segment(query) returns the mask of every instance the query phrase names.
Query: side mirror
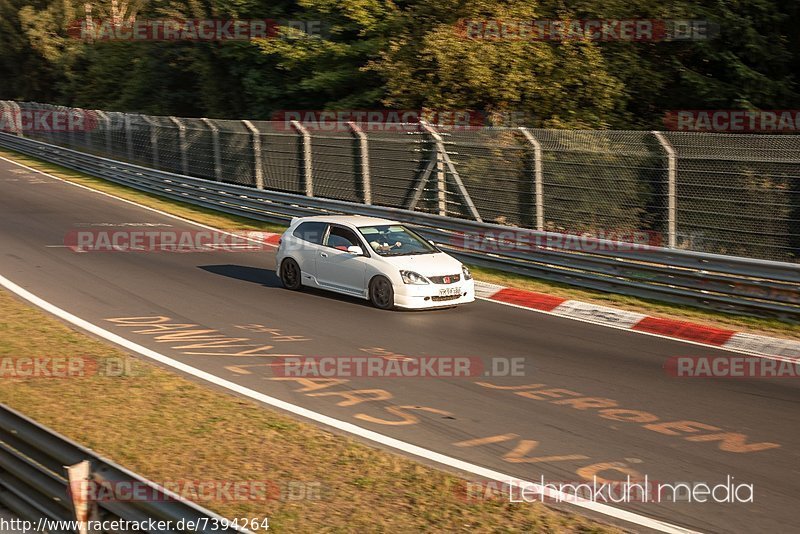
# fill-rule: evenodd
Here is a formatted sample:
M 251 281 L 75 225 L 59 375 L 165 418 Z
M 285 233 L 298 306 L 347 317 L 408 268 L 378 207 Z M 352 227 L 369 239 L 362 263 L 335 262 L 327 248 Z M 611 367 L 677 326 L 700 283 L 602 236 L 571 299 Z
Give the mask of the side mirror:
M 347 252 L 354 255 L 364 255 L 364 253 L 361 247 L 359 246 L 350 246 L 347 248 Z

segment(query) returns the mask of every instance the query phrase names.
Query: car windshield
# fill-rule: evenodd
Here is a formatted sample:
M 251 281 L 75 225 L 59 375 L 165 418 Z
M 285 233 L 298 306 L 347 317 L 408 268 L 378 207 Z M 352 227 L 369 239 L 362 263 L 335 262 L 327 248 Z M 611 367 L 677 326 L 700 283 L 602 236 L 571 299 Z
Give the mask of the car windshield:
M 438 249 L 412 231 L 401 225 L 389 224 L 387 225 L 380 225 L 360 227 L 359 231 L 365 238 L 372 250 L 382 256 L 395 256 L 429 254 L 438 253 Z

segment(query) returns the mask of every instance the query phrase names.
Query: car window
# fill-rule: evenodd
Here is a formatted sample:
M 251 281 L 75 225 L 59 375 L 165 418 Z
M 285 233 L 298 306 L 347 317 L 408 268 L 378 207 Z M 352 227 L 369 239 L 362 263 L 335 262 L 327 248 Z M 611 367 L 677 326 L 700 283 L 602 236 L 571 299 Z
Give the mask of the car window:
M 333 248 L 344 251 L 347 251 L 348 247 L 353 246 L 362 246 L 354 232 L 345 228 L 337 226 L 331 226 L 331 228 L 327 238 L 326 245 Z
M 321 222 L 304 222 L 297 227 L 293 233 L 294 236 L 305 241 L 315 244 L 322 244 L 323 238 L 327 227 L 327 223 Z
M 379 225 L 373 226 L 360 227 L 359 230 L 374 251 L 382 256 L 390 256 L 432 254 L 440 251 L 414 232 L 402 225 Z

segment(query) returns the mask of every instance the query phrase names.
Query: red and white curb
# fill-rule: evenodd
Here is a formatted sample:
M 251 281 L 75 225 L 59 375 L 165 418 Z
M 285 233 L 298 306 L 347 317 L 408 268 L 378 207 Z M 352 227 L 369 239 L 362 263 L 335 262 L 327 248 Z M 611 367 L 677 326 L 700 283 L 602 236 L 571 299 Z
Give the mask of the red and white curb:
M 578 301 L 541 293 L 495 285 L 475 280 L 476 297 L 484 300 L 497 302 L 517 307 L 596 324 L 695 343 L 784 361 L 800 362 L 800 342 L 791 340 L 747 333 L 672 319 L 659 318 L 606 306 Z

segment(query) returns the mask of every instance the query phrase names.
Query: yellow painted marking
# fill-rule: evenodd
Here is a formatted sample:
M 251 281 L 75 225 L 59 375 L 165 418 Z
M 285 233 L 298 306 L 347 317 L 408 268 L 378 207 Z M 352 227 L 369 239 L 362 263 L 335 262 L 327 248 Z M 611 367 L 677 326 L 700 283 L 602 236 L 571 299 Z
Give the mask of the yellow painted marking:
M 589 459 L 587 455 L 560 455 L 535 457 L 525 456 L 529 453 L 535 450 L 538 446 L 540 442 L 533 440 L 520 440 L 518 444 L 514 449 L 503 456 L 503 460 L 512 463 L 535 463 L 554 462 Z
M 186 345 L 176 346 L 172 348 L 179 349 L 213 348 L 218 347 L 230 348 L 239 347 L 248 347 L 253 346 L 253 343 L 238 343 L 244 341 L 252 341 L 248 338 L 225 338 L 223 339 Z
M 623 462 L 602 462 L 580 468 L 576 472 L 576 474 L 586 480 L 594 480 L 593 477 L 597 477 L 597 481 L 601 483 L 613 483 L 614 479 L 606 479 L 598 475 L 602 473 L 609 471 L 615 471 L 621 473 L 624 480 L 628 475 L 633 480 L 641 480 L 645 477 L 640 473 Z
M 387 360 L 400 361 L 412 361 L 415 359 L 408 356 L 393 353 L 390 351 L 377 347 L 371 348 L 362 348 L 358 350 L 365 352 L 374 356 L 378 356 L 383 358 Z
M 262 346 L 256 346 L 255 348 L 232 353 L 214 352 L 183 352 L 187 355 L 200 355 L 223 356 L 229 356 L 233 357 L 246 356 L 278 357 L 284 355 L 262 352 L 263 351 L 269 351 L 275 347 L 271 345 L 264 345 Z
M 389 406 L 385 408 L 388 412 L 401 418 L 401 420 L 387 420 L 374 417 L 361 413 L 353 415 L 356 418 L 364 421 L 391 426 L 398 426 L 415 424 L 419 423 L 420 420 L 415 414 L 405 413 L 401 410 L 418 410 L 445 416 L 452 416 L 453 413 L 429 407 L 405 405 L 407 406 Z
M 218 330 L 212 329 L 196 329 L 169 333 L 152 337 L 157 342 L 162 343 L 188 341 L 214 340 L 225 339 L 228 337 L 221 334 Z
M 718 431 L 721 428 L 694 421 L 672 421 L 670 422 L 665 422 L 649 424 L 644 425 L 644 428 L 667 435 L 675 436 L 685 433 L 694 433 L 700 430 Z
M 467 440 L 452 444 L 457 447 L 471 447 L 492 444 L 511 440 L 519 436 L 513 433 L 506 434 L 503 434 Z
M 568 399 L 553 401 L 553 404 L 560 405 L 568 405 L 578 410 L 582 410 L 602 408 L 610 408 L 618 406 L 618 403 L 612 399 L 596 397 L 579 397 L 581 398 Z
M 638 423 L 644 428 L 668 436 L 676 436 L 690 442 L 707 442 L 718 441 L 720 450 L 727 452 L 747 453 L 781 447 L 780 444 L 770 442 L 752 443 L 748 444 L 746 434 L 731 432 L 724 432 L 722 428 L 695 421 L 673 421 L 659 422 L 659 417 L 648 412 L 637 410 L 619 409 L 617 400 L 601 397 L 587 397 L 582 394 L 568 389 L 554 388 L 538 389 L 546 386 L 542 384 L 534 384 L 519 386 L 502 386 L 486 382 L 475 382 L 480 386 L 492 389 L 513 391 L 516 395 L 535 400 L 545 401 L 555 405 L 568 406 L 578 410 L 598 410 L 594 412 L 600 417 L 614 421 Z M 693 435 L 703 431 L 715 433 Z
M 517 395 L 536 400 L 544 400 L 557 399 L 566 396 L 580 396 L 581 394 L 568 389 L 554 388 L 545 389 L 536 391 L 520 391 L 515 393 Z
M 774 443 L 767 442 L 746 444 L 747 435 L 739 433 L 727 432 L 729 433 L 710 434 L 706 435 L 692 436 L 685 438 L 688 441 L 696 442 L 717 441 L 721 441 L 719 448 L 724 451 L 738 453 L 745 453 L 761 451 L 780 447 L 781 445 Z
M 153 334 L 174 331 L 184 330 L 190 328 L 195 328 L 200 325 L 197 324 L 164 323 L 166 324 L 161 324 L 149 325 L 147 328 L 133 331 L 133 333 L 142 334 Z M 140 325 L 122 325 L 125 326 L 142 326 Z
M 304 386 L 304 387 L 292 391 L 299 392 L 303 392 L 314 391 L 331 387 L 336 385 L 345 383 L 350 381 L 345 379 L 306 378 L 298 377 L 269 377 L 268 380 L 283 381 L 294 381 Z
M 534 389 L 546 386 L 544 384 L 534 384 L 515 386 L 502 386 L 489 383 L 485 382 L 476 382 L 477 385 L 488 388 L 493 389 L 515 391 L 519 390 Z
M 365 402 L 380 401 L 392 399 L 393 395 L 387 391 L 380 389 L 365 389 L 363 390 L 356 390 L 319 393 L 311 393 L 307 396 L 316 397 L 339 396 L 344 399 L 335 405 L 342 407 L 351 406 Z
M 635 410 L 619 409 L 605 409 L 597 413 L 600 417 L 616 421 L 640 423 L 649 423 L 658 420 L 658 417 L 647 412 Z
M 164 316 L 140 316 L 136 317 L 127 317 L 109 318 L 105 320 L 116 323 L 122 326 L 135 326 L 148 325 L 169 322 L 172 318 Z

